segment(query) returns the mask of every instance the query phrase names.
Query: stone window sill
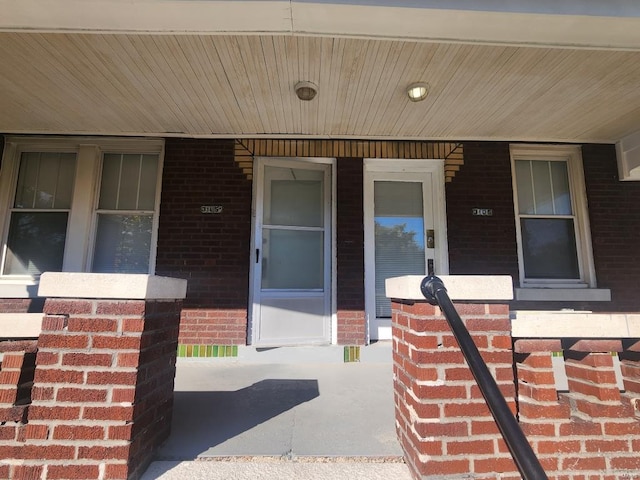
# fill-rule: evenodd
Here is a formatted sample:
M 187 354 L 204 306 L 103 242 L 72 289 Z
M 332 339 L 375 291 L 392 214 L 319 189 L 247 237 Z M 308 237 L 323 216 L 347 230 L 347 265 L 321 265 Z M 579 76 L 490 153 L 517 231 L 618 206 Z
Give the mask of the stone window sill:
M 611 301 L 611 293 L 609 289 L 585 288 L 515 288 L 515 301 L 562 301 L 566 302 L 577 301 Z

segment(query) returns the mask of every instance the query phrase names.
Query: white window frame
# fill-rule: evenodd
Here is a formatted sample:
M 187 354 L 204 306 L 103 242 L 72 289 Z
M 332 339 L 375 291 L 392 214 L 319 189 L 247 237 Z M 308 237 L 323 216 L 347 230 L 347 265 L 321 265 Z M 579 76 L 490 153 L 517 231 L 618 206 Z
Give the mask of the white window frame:
M 516 225 L 520 283 L 520 288 L 557 288 L 566 289 L 595 288 L 596 284 L 585 186 L 581 150 L 581 146 L 531 145 L 524 144 L 520 145 L 510 145 L 511 166 L 514 197 L 514 209 Z M 520 217 L 518 203 L 517 184 L 515 172 L 515 160 L 566 161 L 572 209 L 575 222 L 575 239 L 579 270 L 579 278 L 575 280 L 567 279 L 526 279 L 524 269 L 524 257 Z
M 62 270 L 66 272 L 90 272 L 92 263 L 97 221 L 97 205 L 102 169 L 103 153 L 142 153 L 158 155 L 158 168 L 149 265 L 149 275 L 155 272 L 155 264 L 164 151 L 164 139 L 81 137 L 32 137 L 10 136 L 5 138 L 5 144 L 0 173 L 0 219 L 4 219 L 0 226 L 2 245 L 0 269 L 4 265 L 10 218 L 10 212 L 14 201 L 21 155 L 25 152 L 63 152 L 76 154 L 76 166 L 74 188 L 67 228 L 67 233 Z M 0 275 L 0 297 L 11 298 L 25 298 L 37 296 L 38 276 L 22 275 Z

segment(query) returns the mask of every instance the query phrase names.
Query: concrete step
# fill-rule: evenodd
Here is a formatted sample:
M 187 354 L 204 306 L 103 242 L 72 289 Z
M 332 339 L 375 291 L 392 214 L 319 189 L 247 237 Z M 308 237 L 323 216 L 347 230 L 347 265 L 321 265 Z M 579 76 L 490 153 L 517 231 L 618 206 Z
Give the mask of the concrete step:
M 153 462 L 143 476 L 141 480 L 252 480 L 286 480 L 290 479 L 321 480 L 350 479 L 385 480 L 412 480 L 407 465 L 397 460 L 389 461 L 382 459 L 308 457 L 304 458 L 285 459 L 269 457 L 259 458 L 254 457 L 249 459 L 228 459 L 185 461 L 181 462 L 171 461 L 159 461 Z

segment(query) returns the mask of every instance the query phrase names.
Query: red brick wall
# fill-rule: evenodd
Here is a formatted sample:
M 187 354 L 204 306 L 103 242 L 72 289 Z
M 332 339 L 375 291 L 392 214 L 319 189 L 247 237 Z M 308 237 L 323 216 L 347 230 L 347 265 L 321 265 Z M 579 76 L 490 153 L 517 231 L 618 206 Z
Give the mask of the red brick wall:
M 0 298 L 0 313 L 36 313 L 41 312 L 44 301 L 42 298 Z M 1 339 L 1 332 L 0 337 Z
M 563 479 L 626 480 L 640 477 L 640 458 L 636 452 L 640 442 L 640 421 L 637 416 L 640 393 L 640 359 L 637 340 L 631 342 L 618 339 L 604 340 L 524 340 L 515 341 L 518 388 L 519 422 L 551 479 Z M 550 351 L 563 351 L 569 391 L 565 393 L 556 393 Z M 617 386 L 611 351 L 620 352 L 625 393 L 621 393 Z
M 599 340 L 563 339 L 519 339 L 512 342 L 508 305 L 456 304 L 457 308 L 489 368 L 505 396 L 550 480 L 627 480 L 640 478 L 640 458 L 637 453 L 640 446 L 640 340 L 636 338 Z M 438 309 L 423 302 L 411 304 L 398 301 L 393 303 L 394 389 L 398 435 L 408 464 L 415 478 L 436 479 L 469 477 L 477 480 L 502 479 L 516 480 L 520 477 L 447 323 Z M 556 392 L 551 351 L 563 351 L 569 392 Z M 619 352 L 624 392 L 618 389 L 611 351 Z
M 520 478 L 514 475 L 497 476 L 517 471 L 483 398 L 445 319 L 437 308 L 426 303 L 405 304 L 393 302 L 393 342 L 394 394 L 398 435 L 407 463 L 415 478 L 434 479 L 471 477 L 479 480 Z M 515 412 L 515 394 L 508 309 L 507 305 L 456 304 L 461 316 L 513 411 Z
M 188 288 L 181 324 L 180 343 L 197 344 L 244 344 L 246 339 L 249 274 L 249 253 L 251 233 L 251 209 L 252 185 L 234 161 L 234 140 L 166 139 L 156 269 L 156 274 L 188 279 Z M 201 214 L 201 205 L 222 205 L 222 214 Z
M 363 164 L 362 159 L 350 158 L 337 158 L 337 230 L 336 234 L 337 250 L 337 291 L 338 343 L 343 344 L 363 344 L 366 339 L 366 325 L 364 309 L 364 238 L 363 215 Z
M 37 359 L 30 405 L 23 405 L 27 417 L 8 419 L 0 430 L 0 458 L 12 461 L 12 466 L 0 466 L 0 478 L 27 479 L 138 479 L 151 460 L 154 450 L 168 437 L 171 421 L 180 303 L 176 301 L 51 299 L 46 302 L 42 333 L 39 337 Z M 26 356 L 14 353 L 6 356 L 0 378 L 26 375 Z M 0 409 L 5 414 L 11 409 Z

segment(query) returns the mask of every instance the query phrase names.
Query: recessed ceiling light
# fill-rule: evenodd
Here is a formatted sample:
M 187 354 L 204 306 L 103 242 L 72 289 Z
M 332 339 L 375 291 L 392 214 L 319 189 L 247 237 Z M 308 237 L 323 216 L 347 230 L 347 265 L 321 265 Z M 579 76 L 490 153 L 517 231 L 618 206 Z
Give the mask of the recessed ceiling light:
M 427 96 L 428 92 L 428 85 L 425 83 L 419 82 L 421 83 L 414 83 L 408 86 L 406 91 L 408 96 L 411 101 L 416 102 L 424 100 Z

